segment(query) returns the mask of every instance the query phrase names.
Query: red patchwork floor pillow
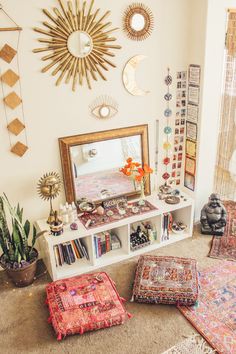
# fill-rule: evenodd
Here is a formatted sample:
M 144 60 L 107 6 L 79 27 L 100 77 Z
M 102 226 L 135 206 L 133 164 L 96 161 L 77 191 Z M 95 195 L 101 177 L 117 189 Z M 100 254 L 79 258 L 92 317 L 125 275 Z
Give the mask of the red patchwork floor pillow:
M 56 281 L 48 285 L 46 289 L 47 297 L 46 301 L 48 305 L 50 313 L 49 321 L 52 325 L 57 335 L 57 339 L 60 340 L 66 336 L 78 333 L 83 334 L 84 332 L 96 330 L 122 324 L 125 322 L 126 318 L 131 316 L 125 309 L 123 305 L 124 299 L 119 296 L 117 292 L 114 284 L 107 274 L 103 273 L 87 274 L 67 279 Z
M 154 256 L 141 256 L 139 259 L 134 284 L 132 300 L 138 302 L 162 304 L 194 305 L 198 298 L 198 274 L 196 264 L 196 260 L 183 258 L 163 256 L 158 257 Z

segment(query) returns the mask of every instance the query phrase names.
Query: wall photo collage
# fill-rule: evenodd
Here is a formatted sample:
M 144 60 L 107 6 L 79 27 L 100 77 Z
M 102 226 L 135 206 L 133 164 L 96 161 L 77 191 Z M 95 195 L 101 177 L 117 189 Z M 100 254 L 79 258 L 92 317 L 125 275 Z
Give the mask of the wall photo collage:
M 185 167 L 184 186 L 190 190 L 195 192 L 196 167 L 197 152 L 198 130 L 199 103 L 200 101 L 200 90 L 201 68 L 199 65 L 195 65 L 191 64 L 189 67 L 188 93 L 187 115 L 186 128 L 186 136 L 185 151 L 186 155 L 185 162 Z

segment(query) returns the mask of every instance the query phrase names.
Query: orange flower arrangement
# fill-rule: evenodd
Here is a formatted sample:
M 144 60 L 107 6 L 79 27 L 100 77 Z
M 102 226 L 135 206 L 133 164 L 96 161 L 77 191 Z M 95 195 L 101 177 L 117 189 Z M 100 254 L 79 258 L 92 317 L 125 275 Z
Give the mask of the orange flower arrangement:
M 133 161 L 133 158 L 129 157 L 126 161 L 127 163 L 124 167 L 120 169 L 120 173 L 121 172 L 125 175 L 132 178 L 136 188 L 136 183 L 140 184 L 141 189 L 144 188 L 145 182 L 148 177 L 149 174 L 153 173 L 153 170 L 146 164 L 142 167 L 140 163 Z

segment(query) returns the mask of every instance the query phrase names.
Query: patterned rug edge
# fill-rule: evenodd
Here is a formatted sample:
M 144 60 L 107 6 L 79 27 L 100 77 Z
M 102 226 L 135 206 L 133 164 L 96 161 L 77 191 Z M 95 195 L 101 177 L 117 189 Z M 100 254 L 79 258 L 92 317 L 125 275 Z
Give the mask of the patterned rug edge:
M 174 346 L 163 353 L 161 354 L 186 354 L 193 353 L 192 349 L 194 349 L 194 353 L 203 354 L 216 354 L 216 351 L 210 347 L 208 343 L 206 342 L 204 338 L 197 334 L 196 334 L 186 338 L 186 339 L 179 343 Z

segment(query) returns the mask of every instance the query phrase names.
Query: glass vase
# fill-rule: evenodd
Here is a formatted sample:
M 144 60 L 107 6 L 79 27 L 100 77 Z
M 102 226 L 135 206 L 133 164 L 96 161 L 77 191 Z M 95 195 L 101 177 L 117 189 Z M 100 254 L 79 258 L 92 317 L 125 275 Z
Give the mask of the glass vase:
M 140 195 L 138 204 L 141 206 L 145 205 L 145 186 L 143 181 L 141 181 L 140 186 Z

